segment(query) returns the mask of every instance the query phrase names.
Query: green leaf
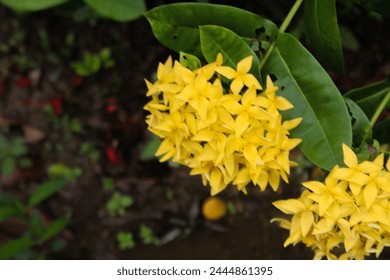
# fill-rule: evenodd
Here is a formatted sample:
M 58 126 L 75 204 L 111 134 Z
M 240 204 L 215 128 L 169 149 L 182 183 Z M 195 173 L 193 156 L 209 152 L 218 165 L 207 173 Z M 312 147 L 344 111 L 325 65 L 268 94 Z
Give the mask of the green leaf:
M 357 147 L 364 141 L 367 143 L 371 141 L 372 137 L 372 131 L 369 120 L 365 114 L 357 104 L 353 101 L 351 99 L 345 98 L 345 101 L 349 111 L 352 123 L 353 141 L 353 146 Z
M 140 155 L 140 159 L 143 160 L 156 159 L 155 154 L 159 147 L 161 142 L 160 138 L 156 136 L 153 133 L 152 137 L 146 145 L 142 150 Z
M 272 74 L 276 76 L 277 80 L 275 83 L 279 88 L 278 94 L 286 98 L 294 105 L 293 109 L 282 112 L 285 119 L 303 118 L 302 123 L 291 132 L 292 137 L 299 138 L 303 140 L 299 147 L 308 159 L 323 169 L 330 170 L 337 164 L 343 164 L 342 142 L 350 146 L 352 141 L 352 129 L 348 112 L 346 105 L 340 93 L 327 73 L 310 53 L 292 36 L 288 34 L 280 34 L 276 43 L 276 47 L 265 64 L 263 75 Z
M 60 218 L 50 223 L 47 227 L 43 234 L 40 236 L 39 241 L 41 243 L 45 242 L 59 233 L 67 226 L 69 222 L 68 220 L 64 218 Z
M 157 246 L 161 244 L 161 242 L 160 240 L 155 234 L 151 228 L 144 224 L 141 224 L 139 232 L 139 234 L 142 240 L 143 244 L 147 245 L 152 244 Z
M 390 79 L 386 79 L 379 82 L 371 84 L 370 85 L 354 89 L 348 92 L 344 96 L 347 98 L 351 99 L 356 102 L 357 105 L 362 109 L 369 119 L 372 117 L 378 106 L 381 102 L 390 88 Z
M 144 0 L 108 0 L 110 1 L 104 0 L 84 0 L 87 4 L 91 6 L 95 11 L 103 16 L 108 18 L 114 20 L 122 22 L 134 20 L 135 19 L 142 15 L 146 8 Z
M 64 3 L 68 1 L 69 0 L 0 0 L 0 4 L 1 3 L 10 8 L 15 10 L 24 11 L 37 11 L 53 7 Z
M 21 208 L 13 206 L 3 206 L 5 207 L 0 207 L 0 222 L 1 222 L 10 217 L 21 216 L 22 216 L 23 212 Z
M 27 234 L 28 237 L 34 238 L 35 241 L 37 237 L 41 236 L 44 232 L 45 228 L 45 221 L 42 213 L 37 209 L 32 209 L 29 216 L 28 220 L 29 228 Z
M 253 60 L 252 67 L 250 71 L 254 76 L 260 80 L 259 63 L 258 57 L 248 44 L 246 44 L 244 40 L 232 31 L 223 27 L 210 25 L 212 26 L 200 26 L 200 33 L 201 47 L 204 56 L 208 62 L 212 62 L 216 61 L 217 54 L 220 53 L 223 55 L 223 65 L 229 66 L 235 69 L 238 62 L 249 55 L 253 56 Z
M 337 19 L 335 0 L 304 0 L 304 16 L 308 39 L 315 55 L 324 66 L 333 70 L 339 74 L 344 76 L 344 62 L 339 29 Z
M 1 169 L 2 175 L 6 178 L 10 177 L 13 173 L 15 171 L 16 163 L 15 159 L 11 157 L 7 157 L 3 159 L 1 163 L 0 161 L 1 167 L 0 165 Z
M 24 155 L 27 151 L 27 149 L 24 142 L 24 139 L 20 137 L 16 137 L 11 143 L 10 147 L 10 151 L 12 155 L 17 157 L 18 156 Z
M 180 63 L 185 67 L 191 70 L 193 70 L 197 69 L 201 67 L 201 62 L 198 57 L 197 57 L 193 55 L 182 52 L 180 52 Z
M 111 191 L 115 189 L 115 180 L 114 182 L 113 178 L 108 177 L 104 177 L 103 179 L 102 177 L 102 183 L 103 189 L 107 191 Z
M 25 214 L 25 210 L 23 206 L 19 200 L 15 197 L 6 193 L 2 193 L 1 195 L 0 193 L 0 222 L 10 217 L 21 217 Z
M 101 67 L 101 61 L 102 63 L 100 56 L 97 54 L 93 54 L 87 51 L 83 53 L 83 60 L 79 62 L 73 62 L 70 64 L 77 74 L 81 76 L 88 76 L 98 72 Z
M 200 58 L 202 57 L 202 52 L 200 46 L 199 26 L 206 25 L 217 25 L 231 30 L 240 36 L 248 39 L 249 42 L 256 37 L 259 31 L 263 31 L 259 40 L 268 40 L 272 41 L 276 38 L 277 28 L 274 23 L 255 14 L 230 6 L 201 3 L 177 3 L 175 4 L 165 5 L 157 7 L 145 13 L 144 13 L 150 24 L 155 37 L 163 44 L 167 47 L 177 52 L 181 51 L 192 54 Z
M 117 232 L 116 238 L 118 242 L 119 248 L 121 250 L 131 249 L 135 247 L 135 243 L 133 235 L 131 232 L 119 232 L 118 234 Z
M 24 237 L 22 238 L 16 239 L 8 241 L 0 246 L 0 260 L 3 260 L 10 259 L 15 256 L 27 250 L 33 246 L 34 242 L 28 238 Z
M 32 207 L 36 206 L 44 200 L 46 199 L 55 193 L 66 185 L 67 181 L 63 179 L 52 179 L 54 180 L 47 181 L 39 185 L 34 191 L 30 197 L 29 201 L 28 202 L 28 207 Z
M 130 206 L 134 203 L 134 199 L 131 196 L 125 195 L 117 191 L 116 190 L 106 204 L 106 209 L 109 215 L 113 217 L 117 215 L 120 216 L 124 216 L 126 212 L 126 208 Z
M 357 38 L 354 34 L 349 27 L 344 26 L 340 26 L 339 29 L 343 48 L 353 51 L 358 51 L 360 47 L 360 46 L 359 42 Z
M 47 171 L 50 177 L 56 178 L 60 178 L 65 179 L 69 181 L 74 181 L 80 174 L 80 168 L 76 167 L 73 168 L 67 165 L 60 163 L 53 163 L 55 164 L 51 164 L 48 168 Z

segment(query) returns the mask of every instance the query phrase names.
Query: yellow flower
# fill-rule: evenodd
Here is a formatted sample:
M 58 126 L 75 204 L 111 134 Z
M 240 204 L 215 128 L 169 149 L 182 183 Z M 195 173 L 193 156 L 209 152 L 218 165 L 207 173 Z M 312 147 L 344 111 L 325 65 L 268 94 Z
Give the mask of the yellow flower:
M 281 227 L 288 229 L 290 234 L 286 241 L 285 246 L 302 242 L 315 251 L 314 259 L 320 259 L 324 257 L 331 259 L 361 259 L 373 253 L 378 257 L 385 246 L 390 246 L 390 194 L 389 190 L 390 182 L 390 158 L 384 167 L 384 155 L 382 154 L 372 161 L 358 162 L 356 154 L 347 146 L 343 144 L 344 162 L 347 167 L 335 166 L 327 176 L 324 182 L 313 181 L 302 183 L 306 189 L 298 199 L 292 199 L 277 201 L 273 203 L 277 208 L 286 214 L 293 215 L 291 221 L 278 218 L 271 220 L 280 222 Z M 335 247 L 339 248 L 336 253 Z
M 231 67 L 225 66 L 221 66 L 217 67 L 216 71 L 230 80 L 233 80 L 230 86 L 232 92 L 236 95 L 240 93 L 244 86 L 250 87 L 253 86 L 257 89 L 261 90 L 261 86 L 258 81 L 252 74 L 248 73 L 251 69 L 253 58 L 252 56 L 248 56 L 237 63 L 237 70 L 232 69 Z
M 152 99 L 143 108 L 151 113 L 146 118 L 148 129 L 163 140 L 156 154 L 163 161 L 172 160 L 190 168 L 190 175 L 201 175 L 204 184 L 210 184 L 212 196 L 222 191 L 230 184 L 236 185 L 239 190 L 246 193 L 246 186 L 251 182 L 259 186 L 262 191 L 269 185 L 276 191 L 282 178 L 287 183 L 290 167 L 296 164 L 289 160 L 289 152 L 297 146 L 301 140 L 289 138 L 289 132 L 299 124 L 301 119 L 283 121 L 279 111 L 289 109 L 293 106 L 284 98 L 275 95 L 277 88 L 272 83 L 271 79 L 267 77 L 267 88 L 262 92 L 256 91 L 261 88 L 259 83 L 251 74 L 247 74 L 251 66 L 252 56 L 238 62 L 237 71 L 222 65 L 222 55 L 217 55 L 217 61 L 191 71 L 176 61 L 174 62 L 169 58 L 165 64 L 159 64 L 158 79 L 154 84 L 146 80 L 148 90 L 147 94 Z M 235 72 L 235 80 L 225 86 L 220 75 Z M 242 90 L 244 83 L 247 87 L 241 96 L 238 92 Z M 230 87 L 234 93 L 228 92 Z

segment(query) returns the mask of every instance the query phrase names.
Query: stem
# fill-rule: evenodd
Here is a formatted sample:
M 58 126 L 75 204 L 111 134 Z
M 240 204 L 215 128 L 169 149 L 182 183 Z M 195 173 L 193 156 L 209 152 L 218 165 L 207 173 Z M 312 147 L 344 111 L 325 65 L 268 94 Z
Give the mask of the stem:
M 293 18 L 298 10 L 303 1 L 304 0 L 297 0 L 294 4 L 293 6 L 284 20 L 279 29 L 280 34 L 281 33 L 284 33 L 287 28 L 291 22 Z
M 284 33 L 288 27 L 299 8 L 303 1 L 304 0 L 297 0 L 294 4 L 290 10 L 288 14 L 282 23 L 279 29 L 279 33 Z M 264 57 L 261 62 L 259 67 L 260 69 L 261 70 L 272 52 L 275 46 L 276 41 L 273 41 L 269 47 Z
M 389 101 L 390 99 L 390 89 L 386 94 L 386 95 L 381 102 L 377 108 L 375 112 L 370 121 L 370 126 L 373 127 L 378 118 L 385 107 Z

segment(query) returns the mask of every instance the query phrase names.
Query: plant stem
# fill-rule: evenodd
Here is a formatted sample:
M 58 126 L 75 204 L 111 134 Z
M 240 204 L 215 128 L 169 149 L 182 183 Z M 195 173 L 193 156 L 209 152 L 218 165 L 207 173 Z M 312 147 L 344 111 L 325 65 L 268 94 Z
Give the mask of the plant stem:
M 279 29 L 280 34 L 281 33 L 284 33 L 287 28 L 291 22 L 293 18 L 298 10 L 303 1 L 304 0 L 297 0 L 294 4 L 293 6 L 284 20 Z
M 390 90 L 389 90 L 386 95 L 381 102 L 377 108 L 375 112 L 370 121 L 370 126 L 373 127 L 378 118 L 385 107 L 388 103 L 390 99 Z
M 297 0 L 292 7 L 284 20 L 281 25 L 279 29 L 279 33 L 284 33 L 288 27 L 299 8 L 303 1 L 304 0 Z M 273 41 L 269 47 L 264 57 L 261 62 L 259 67 L 260 69 L 261 70 L 272 52 L 275 46 L 276 41 Z

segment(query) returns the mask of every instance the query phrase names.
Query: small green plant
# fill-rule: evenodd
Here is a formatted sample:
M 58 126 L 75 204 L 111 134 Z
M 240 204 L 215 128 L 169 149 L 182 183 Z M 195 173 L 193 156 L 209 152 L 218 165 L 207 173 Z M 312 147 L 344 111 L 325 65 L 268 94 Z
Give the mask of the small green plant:
M 53 178 L 62 178 L 68 181 L 73 181 L 77 179 L 81 174 L 83 170 L 79 167 L 71 167 L 62 163 L 53 163 L 48 167 L 47 171 L 49 176 Z
M 153 245 L 157 246 L 161 245 L 161 240 L 159 239 L 151 228 L 144 224 L 141 224 L 139 232 L 139 235 L 144 245 Z
M 109 191 L 113 191 L 115 188 L 115 184 L 113 179 L 108 177 L 104 177 L 103 179 L 102 177 L 102 185 L 104 190 Z
M 84 52 L 82 61 L 76 61 L 71 63 L 71 66 L 78 75 L 83 76 L 89 76 L 98 72 L 102 68 L 110 68 L 115 65 L 115 61 L 111 57 L 111 50 L 108 48 L 103 48 L 99 53 L 95 54 L 88 51 Z
M 1 175 L 7 178 L 12 175 L 16 167 L 27 168 L 31 166 L 31 161 L 24 156 L 27 154 L 28 150 L 22 137 L 16 137 L 12 139 L 7 139 L 6 135 L 0 132 L 0 169 Z
M 84 144 L 83 142 L 80 149 L 82 154 L 87 156 L 92 162 L 96 163 L 100 158 L 100 152 L 92 143 L 86 142 Z
M 52 221 L 47 220 L 46 216 L 40 208 L 41 203 L 52 196 L 68 184 L 76 180 L 81 174 L 82 170 L 78 167 L 70 167 L 61 163 L 56 163 L 49 165 L 47 172 L 50 178 L 37 186 L 29 197 L 27 203 L 23 203 L 19 198 L 5 193 L 0 193 L 0 223 L 9 218 L 15 218 L 27 225 L 27 228 L 21 237 L 9 240 L 0 245 L 0 259 L 20 258 L 23 259 L 41 259 L 45 258 L 45 253 L 41 248 L 43 244 L 49 243 L 48 252 L 58 252 L 66 246 L 65 240 L 61 239 L 51 240 L 57 235 L 66 227 L 69 222 L 67 218 L 59 218 Z
M 134 199 L 131 196 L 123 194 L 116 190 L 106 204 L 106 209 L 109 215 L 109 216 L 113 217 L 118 216 L 124 216 L 126 212 L 126 209 L 134 203 Z
M 13 258 L 28 259 L 44 259 L 47 252 L 52 252 L 61 250 L 66 244 L 64 240 L 60 239 L 50 241 L 66 227 L 69 221 L 65 218 L 59 218 L 49 222 L 40 208 L 40 204 L 67 185 L 68 181 L 64 179 L 50 179 L 47 181 L 43 182 L 36 187 L 26 203 L 24 203 L 18 198 L 6 193 L 0 193 L 0 223 L 9 218 L 13 218 L 21 221 L 27 228 L 22 236 L 9 240 L 0 245 L 0 259 L 9 259 Z M 44 244 L 49 246 L 44 247 L 49 249 L 45 252 L 42 248 Z
M 116 236 L 116 238 L 118 242 L 119 249 L 122 250 L 131 249 L 135 247 L 135 243 L 133 235 L 131 232 L 118 232 Z

